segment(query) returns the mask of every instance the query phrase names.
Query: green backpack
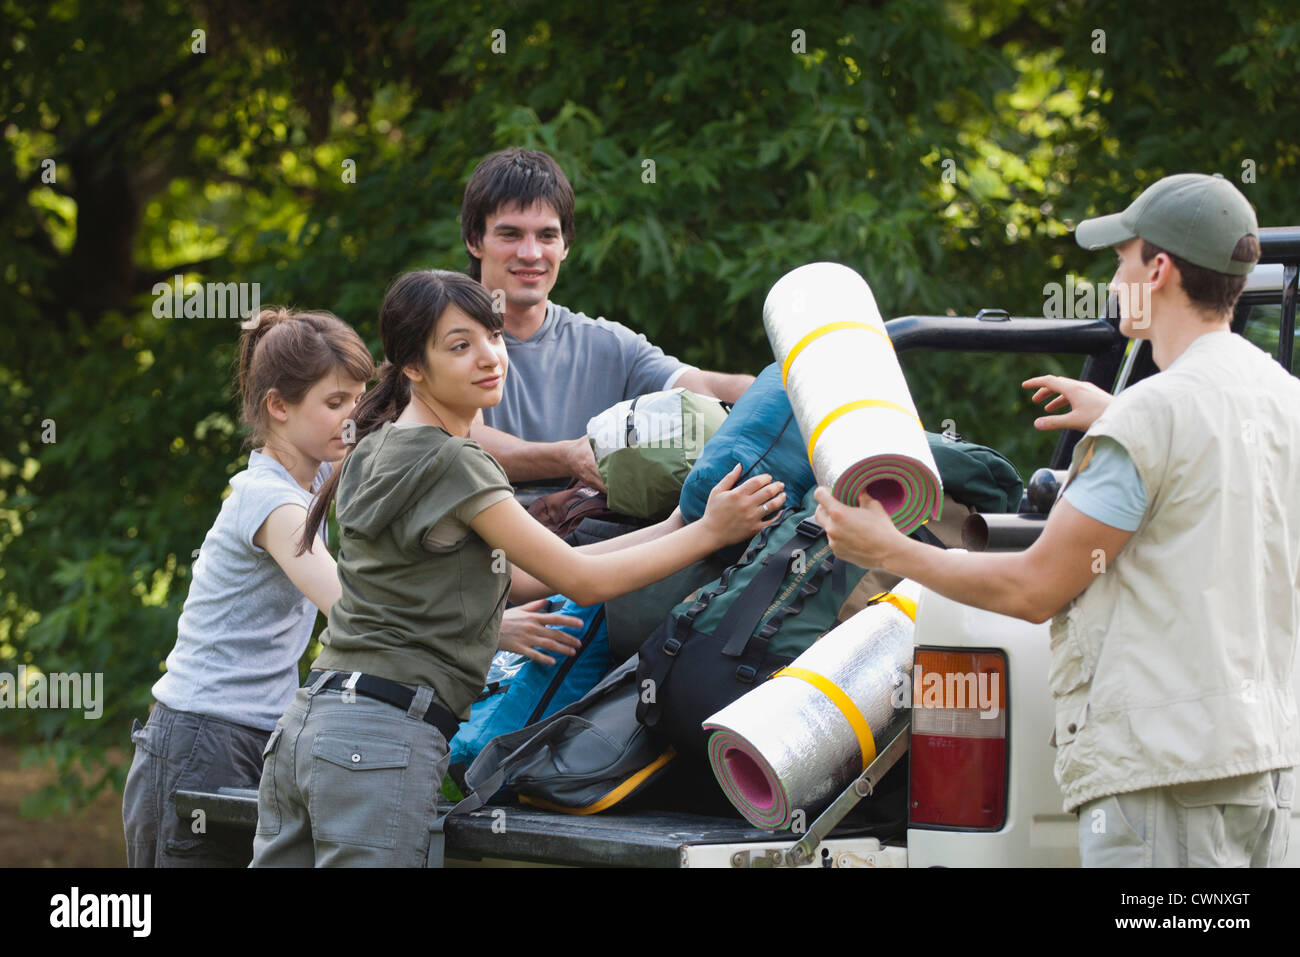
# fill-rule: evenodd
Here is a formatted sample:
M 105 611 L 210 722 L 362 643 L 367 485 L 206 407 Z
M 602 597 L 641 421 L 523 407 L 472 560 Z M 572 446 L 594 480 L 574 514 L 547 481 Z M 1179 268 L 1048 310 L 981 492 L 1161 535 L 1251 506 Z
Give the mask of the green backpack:
M 681 602 L 641 647 L 637 683 L 642 690 L 637 707 L 637 719 L 684 752 L 704 754 L 708 742 L 700 723 L 789 663 L 837 623 L 848 598 L 868 571 L 835 558 L 823 529 L 812 518 L 817 506 L 810 489 L 798 509 L 788 509 L 780 520 L 759 533 L 741 559 L 693 599 Z

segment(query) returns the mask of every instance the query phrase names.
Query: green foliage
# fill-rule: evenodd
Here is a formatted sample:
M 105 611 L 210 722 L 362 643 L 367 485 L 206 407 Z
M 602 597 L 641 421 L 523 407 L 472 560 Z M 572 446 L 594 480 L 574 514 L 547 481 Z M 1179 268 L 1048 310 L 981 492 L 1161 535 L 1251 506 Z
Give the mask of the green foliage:
M 63 779 L 36 811 L 69 806 L 89 796 L 106 747 L 128 747 L 128 718 L 143 717 L 186 591 L 191 557 L 216 513 L 226 482 L 246 461 L 230 386 L 237 327 L 233 321 L 154 317 L 152 286 L 172 279 L 260 282 L 262 301 L 333 309 L 376 346 L 375 314 L 386 283 L 404 268 L 465 265 L 457 218 L 463 182 L 485 153 L 513 144 L 546 148 L 567 171 L 578 195 L 576 241 L 554 294 L 557 302 L 628 323 L 680 358 L 707 368 L 756 372 L 770 360 L 760 318 L 765 291 L 787 270 L 811 260 L 840 260 L 870 282 L 883 315 L 973 313 L 982 306 L 1041 315 L 1044 283 L 1108 278 L 1110 261 L 1076 248 L 1068 232 L 1081 217 L 1118 208 L 1158 176 L 1183 170 L 1218 171 L 1240 183 L 1245 161 L 1254 160 L 1257 181 L 1241 184 L 1267 225 L 1297 223 L 1294 78 L 1300 57 L 1300 31 L 1283 3 L 1193 1 L 1177 8 L 1101 2 L 886 0 L 797 11 L 763 0 L 740 7 L 655 2 L 604 12 L 579 4 L 517 0 L 509 5 L 433 0 L 261 4 L 245 0 L 142 0 L 109 4 L 9 2 L 1 10 L 0 215 L 6 220 L 0 310 L 7 327 L 0 372 L 0 670 L 26 663 L 51 671 L 104 671 L 107 710 L 96 723 L 55 711 L 0 714 L 0 731 L 55 757 Z M 1027 474 L 1047 461 L 1056 436 L 1037 434 L 1019 381 L 1037 372 L 1078 373 L 1079 358 L 921 353 L 902 360 L 925 423 L 1001 449 Z M 56 183 L 41 179 L 44 158 L 56 159 Z M 494 29 L 505 30 L 505 53 L 493 52 Z M 193 30 L 204 29 L 206 52 L 195 53 Z M 93 769 L 90 786 L 73 773 L 79 763 Z M 49 419 L 58 438 L 41 441 Z

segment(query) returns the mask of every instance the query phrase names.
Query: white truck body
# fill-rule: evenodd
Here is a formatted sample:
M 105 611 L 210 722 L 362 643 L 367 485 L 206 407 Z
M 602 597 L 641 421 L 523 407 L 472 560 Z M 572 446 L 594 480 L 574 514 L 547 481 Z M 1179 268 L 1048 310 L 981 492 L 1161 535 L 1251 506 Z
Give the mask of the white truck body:
M 1062 795 L 1053 775 L 1054 749 L 1048 742 L 1054 722 L 1054 708 L 1047 680 L 1050 660 L 1048 624 L 1037 625 L 963 605 L 926 590 L 918 604 L 916 644 L 920 645 L 999 649 L 1006 655 L 1008 667 L 1008 750 L 1010 766 L 1006 824 L 997 832 L 969 832 L 908 828 L 906 852 L 909 866 L 1007 866 L 1066 867 L 1079 865 L 1077 817 L 1062 810 Z M 1286 867 L 1300 867 L 1300 841 L 1291 840 Z M 1292 809 L 1292 835 L 1300 834 L 1300 809 Z M 1292 677 L 1300 701 L 1300 670 Z

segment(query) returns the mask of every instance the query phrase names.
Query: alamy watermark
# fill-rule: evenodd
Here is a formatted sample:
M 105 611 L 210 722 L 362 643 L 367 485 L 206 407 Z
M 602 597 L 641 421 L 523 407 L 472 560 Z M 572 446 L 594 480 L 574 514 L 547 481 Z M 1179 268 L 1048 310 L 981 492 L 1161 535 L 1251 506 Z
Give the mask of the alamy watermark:
M 151 290 L 154 296 L 153 315 L 158 318 L 238 318 L 248 320 L 255 318 L 261 312 L 260 283 L 232 282 L 184 283 L 182 274 L 176 274 L 172 283 L 162 282 L 155 283 Z
M 102 928 L 130 929 L 134 937 L 149 937 L 151 932 L 151 893 L 83 893 L 74 885 L 67 894 L 56 894 L 50 898 L 51 911 L 49 919 L 50 926 L 57 929 Z
M 1134 318 L 1131 326 L 1135 329 L 1147 328 L 1150 324 L 1151 292 L 1149 283 L 1120 283 L 1112 285 L 1104 281 L 1098 283 L 1076 282 L 1074 275 L 1067 275 L 1065 283 L 1049 282 L 1043 286 L 1042 293 L 1044 297 L 1043 316 L 1050 319 L 1105 318 L 1110 293 L 1114 292 L 1121 300 L 1121 311 Z
M 81 710 L 85 718 L 92 720 L 99 719 L 103 713 L 103 673 L 64 673 L 54 672 L 47 674 L 20 664 L 15 674 L 0 671 L 0 709 L 22 709 Z
M 911 696 L 908 695 L 907 681 L 899 680 L 892 691 L 892 703 L 897 710 L 905 707 L 969 709 L 979 710 L 982 719 L 995 719 L 1000 712 L 1000 674 L 996 672 L 945 672 L 927 671 L 918 663 L 913 670 Z

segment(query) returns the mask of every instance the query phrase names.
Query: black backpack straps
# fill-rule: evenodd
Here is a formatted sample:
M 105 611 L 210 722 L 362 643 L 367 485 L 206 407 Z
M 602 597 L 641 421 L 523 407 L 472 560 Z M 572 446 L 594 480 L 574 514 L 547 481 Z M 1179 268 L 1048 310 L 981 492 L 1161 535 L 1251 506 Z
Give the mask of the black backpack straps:
M 831 571 L 831 581 L 833 593 L 842 598 L 847 596 L 847 563 L 842 559 L 834 557 Z
M 689 636 L 691 629 L 691 619 L 684 615 L 674 621 L 671 628 L 660 627 L 648 640 L 656 638 L 660 633 L 667 631 L 668 635 L 658 650 L 659 654 L 649 655 L 646 659 L 652 664 L 649 673 L 642 683 L 648 682 L 653 692 L 649 700 L 639 699 L 637 705 L 637 718 L 645 727 L 653 728 L 658 722 L 662 710 L 657 691 L 665 687 L 667 679 L 677 660 L 677 654 Z
M 772 534 L 791 513 L 789 509 L 783 509 L 775 520 L 763 529 L 748 546 L 738 561 L 724 569 L 717 583 L 712 587 L 707 586 L 701 589 L 696 601 L 691 604 L 678 619 L 676 631 L 678 637 L 684 640 L 693 626 L 695 620 L 708 606 L 713 599 L 727 592 L 730 586 L 731 578 L 742 569 L 754 562 L 761 554 Z
M 640 398 L 640 395 L 633 399 L 628 411 L 625 423 L 625 438 L 626 446 L 630 448 L 635 448 L 637 444 L 637 433 L 635 421 L 635 409 Z
M 805 519 L 797 525 L 796 534 L 779 549 L 764 560 L 762 568 L 735 600 L 716 628 L 715 633 L 727 639 L 721 654 L 731 657 L 739 657 L 743 654 L 763 615 L 770 606 L 788 573 L 791 560 L 796 551 L 806 551 L 824 532 L 818 524 L 810 519 Z
M 834 588 L 834 575 L 837 562 L 840 568 L 841 587 L 845 584 L 847 575 L 842 561 L 832 555 L 827 556 L 820 564 L 816 571 L 784 605 L 777 609 L 758 633 L 759 637 L 770 639 L 775 636 L 786 619 L 798 615 L 802 610 L 806 601 L 817 595 L 829 577 Z
M 910 535 L 917 540 L 940 548 L 947 549 L 946 545 L 926 527 L 923 525 L 917 527 Z
M 608 674 L 582 698 L 538 723 L 498 737 L 489 742 L 465 771 L 465 785 L 471 792 L 444 815 L 443 820 L 453 815 L 473 812 L 484 806 L 501 788 L 518 767 L 530 760 L 553 740 L 562 737 L 573 723 L 566 719 L 619 692 L 629 680 L 634 682 L 638 659 L 634 656 Z M 491 771 L 483 782 L 471 782 L 471 775 L 475 778 L 490 767 Z
M 652 728 L 657 725 L 662 711 L 657 695 L 650 700 L 639 699 L 637 705 L 637 719 L 648 728 Z M 672 667 L 675 659 L 666 655 L 657 661 L 650 675 L 645 681 L 650 683 L 650 687 L 656 689 L 662 687 L 665 680 Z
M 736 564 L 725 569 L 715 587 L 702 590 L 698 598 L 675 620 L 670 616 L 671 627 L 661 627 L 647 641 L 657 639 L 661 633 L 668 632 L 656 654 L 646 657 L 651 663 L 649 674 L 644 680 L 650 682 L 653 689 L 662 689 L 677 660 L 677 655 L 684 643 L 690 638 L 696 617 L 706 609 L 711 601 L 728 590 L 732 576 L 741 569 L 755 561 L 765 547 L 772 534 L 791 513 L 790 509 L 783 509 L 775 520 L 759 533 Z M 640 700 L 637 706 L 638 720 L 646 727 L 655 728 L 662 711 L 662 706 L 657 697 L 650 701 Z M 779 578 L 770 596 L 759 612 L 759 618 L 780 584 Z M 751 580 L 746 592 L 754 588 L 755 580 Z M 748 632 L 743 640 L 748 641 Z

